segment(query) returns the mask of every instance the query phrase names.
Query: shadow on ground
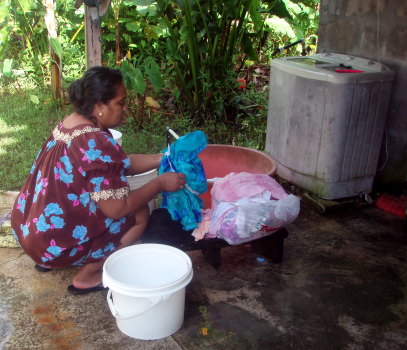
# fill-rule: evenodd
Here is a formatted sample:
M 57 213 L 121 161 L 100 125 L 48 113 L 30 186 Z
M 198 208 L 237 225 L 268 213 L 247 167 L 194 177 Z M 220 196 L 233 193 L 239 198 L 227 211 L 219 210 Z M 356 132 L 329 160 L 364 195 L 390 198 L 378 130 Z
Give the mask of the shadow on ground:
M 256 262 L 249 245 L 222 248 L 222 266 L 217 270 L 213 269 L 199 251 L 187 252 L 193 261 L 194 277 L 186 289 L 185 321 L 182 328 L 172 336 L 157 341 L 144 341 L 127 337 L 118 330 L 106 302 L 106 292 L 74 297 L 66 292 L 66 287 L 70 282 L 75 270 L 65 270 L 42 273 L 35 271 L 33 262 L 18 248 L 0 248 L 0 348 L 5 350 L 26 349 L 83 349 L 196 350 L 333 349 L 354 350 L 371 349 L 396 350 L 407 349 L 407 238 L 405 221 L 372 207 L 343 209 L 335 213 L 322 215 L 304 206 L 298 219 L 287 227 L 290 236 L 285 240 L 284 261 L 278 265 Z

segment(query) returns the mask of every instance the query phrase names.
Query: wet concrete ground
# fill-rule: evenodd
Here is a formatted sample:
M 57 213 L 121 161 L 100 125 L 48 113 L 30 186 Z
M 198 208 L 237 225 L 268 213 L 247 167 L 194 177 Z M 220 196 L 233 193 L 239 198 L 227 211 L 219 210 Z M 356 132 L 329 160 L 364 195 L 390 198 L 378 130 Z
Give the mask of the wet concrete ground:
M 33 262 L 18 248 L 0 248 L 0 349 L 8 350 L 25 349 L 79 349 L 197 350 L 330 349 L 353 350 L 375 349 L 392 350 L 407 349 L 407 237 L 405 220 L 371 207 L 342 209 L 335 213 L 322 215 L 304 206 L 298 219 L 287 227 L 289 235 L 285 242 L 284 259 L 282 265 L 259 264 L 253 256 L 249 245 L 222 248 L 222 264 L 219 270 L 214 270 L 199 251 L 188 252 L 193 262 L 194 278 L 186 289 L 185 321 L 182 328 L 172 336 L 157 341 L 144 341 L 130 338 L 119 331 L 106 303 L 106 291 L 83 296 L 72 296 L 65 291 L 75 270 L 65 270 L 42 273 L 35 271 Z

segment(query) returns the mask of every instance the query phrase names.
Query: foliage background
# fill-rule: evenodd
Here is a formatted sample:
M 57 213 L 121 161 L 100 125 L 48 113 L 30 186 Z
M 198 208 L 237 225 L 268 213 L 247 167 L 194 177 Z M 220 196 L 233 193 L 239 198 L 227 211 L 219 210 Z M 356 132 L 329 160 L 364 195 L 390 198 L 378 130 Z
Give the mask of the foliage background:
M 276 48 L 304 37 L 308 53 L 315 52 L 319 1 L 309 0 L 188 0 L 112 0 L 108 13 L 102 19 L 102 60 L 104 65 L 120 67 L 124 74 L 129 92 L 129 120 L 120 129 L 124 134 L 124 149 L 128 152 L 157 152 L 165 146 L 166 124 L 183 134 L 199 128 L 207 133 L 209 142 L 240 145 L 264 150 L 268 100 L 269 63 L 272 58 L 284 55 L 300 55 L 302 47 L 298 45 L 273 57 L 272 53 Z M 58 120 L 62 119 L 70 110 L 63 100 L 55 100 L 52 95 L 50 69 L 51 64 L 50 43 L 44 19 L 45 9 L 41 0 L 0 0 L 0 184 L 1 189 L 15 190 L 21 186 L 37 152 Z M 64 89 L 86 70 L 84 28 L 84 5 L 76 9 L 72 0 L 56 0 L 54 4 L 58 36 L 52 46 L 60 53 Z

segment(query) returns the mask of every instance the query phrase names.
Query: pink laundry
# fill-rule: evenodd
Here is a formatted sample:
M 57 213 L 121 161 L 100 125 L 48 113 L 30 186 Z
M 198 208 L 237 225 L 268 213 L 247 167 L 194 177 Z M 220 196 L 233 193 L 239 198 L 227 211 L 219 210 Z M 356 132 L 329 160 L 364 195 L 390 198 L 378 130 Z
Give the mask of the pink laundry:
M 251 198 L 254 200 L 266 196 L 268 200 L 273 199 L 278 200 L 287 197 L 288 195 L 277 181 L 268 175 L 247 173 L 248 172 L 235 173 L 233 172 L 223 178 L 216 181 L 213 186 L 211 192 L 212 199 L 211 208 L 203 211 L 203 218 L 200 224 L 192 233 L 196 241 L 206 238 L 213 238 L 217 236 L 216 232 L 223 220 L 227 215 L 233 204 L 228 205 L 228 202 L 237 202 L 237 201 Z M 212 216 L 217 208 L 215 217 Z

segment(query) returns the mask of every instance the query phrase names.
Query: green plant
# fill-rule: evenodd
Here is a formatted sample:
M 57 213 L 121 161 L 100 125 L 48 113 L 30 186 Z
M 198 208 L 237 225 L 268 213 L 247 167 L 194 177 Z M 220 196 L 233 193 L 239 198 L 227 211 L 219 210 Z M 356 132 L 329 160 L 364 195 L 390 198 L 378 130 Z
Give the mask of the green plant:
M 153 1 L 137 0 L 115 0 L 112 4 L 108 13 L 104 18 L 102 22 L 104 46 L 106 48 L 103 60 L 109 62 L 110 65 L 119 65 L 123 59 L 131 60 L 135 58 L 142 60 L 152 55 L 159 64 L 166 58 L 163 54 L 165 31 L 160 18 L 157 14 L 155 3 Z
M 235 82 L 238 72 L 243 68 L 246 61 L 250 60 L 254 61 L 258 58 L 256 49 L 262 37 L 265 16 L 261 10 L 265 8 L 263 4 L 270 5 L 265 12 L 274 13 L 279 16 L 290 16 L 282 1 L 277 1 L 278 5 L 271 6 L 268 1 L 252 0 L 206 0 L 200 1 L 180 0 L 176 1 L 162 0 L 157 0 L 158 12 L 163 19 L 169 34 L 166 47 L 167 63 L 172 67 L 175 77 L 174 82 L 181 93 L 181 97 L 189 108 L 189 112 L 201 123 L 209 116 L 214 116 L 219 120 L 234 120 L 235 116 L 227 114 L 223 107 L 234 95 Z
M 16 73 L 14 72 L 13 67 L 13 59 L 6 59 L 3 61 L 2 70 L 2 83 L 4 82 L 5 89 L 4 91 L 10 92 L 10 87 L 13 87 L 18 94 L 21 95 L 23 94 L 23 89 L 20 84 Z M 38 105 L 40 101 L 39 100 L 38 96 L 35 94 L 30 94 L 29 99 L 30 97 L 30 100 L 33 104 Z
M 145 113 L 145 101 L 153 101 L 153 98 L 147 96 L 147 86 L 146 81 L 149 82 L 153 90 L 158 90 L 162 88 L 164 83 L 160 71 L 158 64 L 155 61 L 153 57 L 147 57 L 145 60 L 141 61 L 134 59 L 130 62 L 126 60 L 122 62 L 119 68 L 123 74 L 125 84 L 128 90 L 128 114 L 135 120 L 139 120 L 139 125 L 143 121 Z
M 1 32 L 2 42 L 0 54 L 0 58 L 13 58 L 16 62 L 15 64 L 16 68 L 24 70 L 25 75 L 29 75 L 32 80 L 37 84 L 41 84 L 44 71 L 42 65 L 43 55 L 48 49 L 48 41 L 44 23 L 42 19 L 45 13 L 42 4 L 40 0 L 5 0 L 0 6 L 0 21 L 4 26 Z M 25 64 L 30 61 L 31 69 L 25 69 Z
M 207 133 L 209 142 L 233 144 L 264 149 L 267 114 L 267 91 L 254 85 L 246 76 L 246 72 L 255 68 L 261 61 L 267 65 L 271 57 L 270 51 L 301 34 L 311 42 L 315 37 L 318 15 L 318 0 L 253 0 L 175 0 L 119 0 L 119 17 L 111 11 L 102 19 L 103 39 L 103 63 L 110 66 L 116 65 L 116 41 L 120 40 L 120 61 L 129 89 L 131 120 L 120 128 L 125 132 L 124 145 L 127 152 L 146 152 L 162 150 L 166 135 L 165 126 L 169 125 L 182 135 L 199 128 Z M 27 173 L 23 169 L 35 156 L 39 139 L 48 136 L 49 129 L 38 132 L 32 121 L 50 128 L 55 124 L 55 113 L 63 115 L 47 93 L 50 80 L 50 59 L 47 32 L 43 19 L 44 11 L 41 0 L 3 0 L 0 4 L 0 72 L 1 85 L 0 120 L 0 161 L 14 170 L 10 182 L 5 169 L 0 175 L 0 183 L 17 188 Z M 58 26 L 58 39 L 52 44 L 64 59 L 63 74 L 65 85 L 78 77 L 85 71 L 84 21 L 84 7 L 75 10 L 73 0 L 57 0 L 55 10 Z M 145 99 L 151 95 L 163 105 L 171 105 L 171 110 L 162 109 L 158 111 L 145 107 Z M 271 27 L 269 19 L 284 18 L 286 32 L 281 31 L 281 26 Z M 238 89 L 237 78 L 246 78 L 247 89 Z M 24 167 L 15 170 L 14 162 Z M 29 133 L 39 136 L 34 141 Z M 11 106 L 18 106 L 18 110 L 10 110 Z M 119 37 L 115 36 L 117 22 Z M 30 147 L 22 147 L 28 140 Z
M 268 32 L 268 36 L 273 39 L 270 42 L 270 46 L 265 50 L 267 59 L 272 59 L 270 53 L 275 49 L 283 46 L 290 42 L 293 42 L 299 39 L 304 39 L 305 41 L 306 51 L 309 53 L 316 52 L 316 48 L 317 32 L 319 20 L 319 0 L 282 0 L 285 5 L 288 12 L 288 16 L 280 17 L 273 15 L 268 17 L 265 22 Z M 285 51 L 275 57 L 286 55 L 300 55 L 302 49 L 300 45 L 296 45 L 298 46 L 291 48 L 289 52 Z
M 17 92 L 19 91 L 17 87 L 13 84 L 14 77 L 13 68 L 13 59 L 5 59 L 2 63 L 2 70 L 1 68 L 2 73 L 1 75 L 2 85 L 6 87 L 7 90 L 11 84 L 12 85 L 16 88 Z
M 69 0 L 59 0 L 55 5 L 55 15 L 58 26 L 59 34 L 52 42 L 48 41 L 48 32 L 44 20 L 45 8 L 41 0 L 4 0 L 0 5 L 0 62 L 10 58 L 14 60 L 13 66 L 15 79 L 22 85 L 30 84 L 38 87 L 47 86 L 50 82 L 50 67 L 52 62 L 56 62 L 55 57 L 51 59 L 50 54 L 50 46 L 58 52 L 58 56 L 64 55 L 64 76 L 76 78 L 78 73 L 82 73 L 85 60 L 84 37 L 78 30 L 83 26 L 83 13 L 75 10 L 73 2 Z

